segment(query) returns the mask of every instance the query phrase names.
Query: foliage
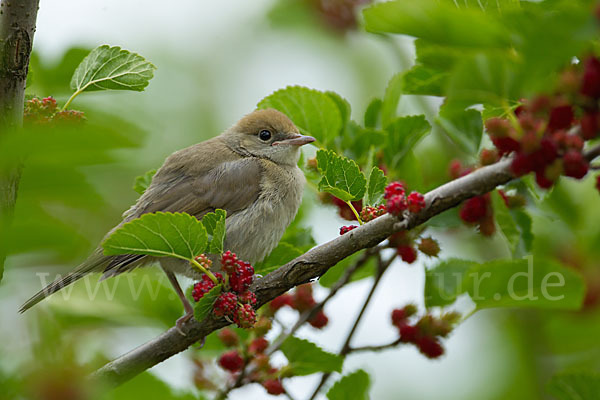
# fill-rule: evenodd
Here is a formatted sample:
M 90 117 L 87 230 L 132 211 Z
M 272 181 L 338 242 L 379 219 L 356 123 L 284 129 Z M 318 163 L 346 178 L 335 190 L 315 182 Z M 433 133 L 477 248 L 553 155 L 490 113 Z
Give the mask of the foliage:
M 369 5 L 363 11 L 365 34 L 392 43 L 391 34 L 414 38 L 415 64 L 406 70 L 393 73 L 378 97 L 365 90 L 364 112 L 337 92 L 292 85 L 276 91 L 257 102 L 258 109 L 275 108 L 286 114 L 304 134 L 315 136 L 318 150 L 304 152 L 301 163 L 310 187 L 298 216 L 276 248 L 264 260 L 254 265 L 255 273 L 263 277 L 317 245 L 306 218 L 318 207 L 335 209 L 342 218 L 367 224 L 394 205 L 390 187 L 402 188 L 401 199 L 418 203 L 419 194 L 486 165 L 482 151 L 491 149 L 487 120 L 502 116 L 515 129 L 522 125 L 523 99 L 537 95 L 552 95 L 569 83 L 567 73 L 589 54 L 597 54 L 598 21 L 591 1 L 548 0 L 539 2 L 501 1 L 397 0 Z M 494 307 L 518 316 L 504 332 L 518 337 L 505 340 L 546 343 L 548 349 L 521 349 L 523 359 L 533 356 L 552 358 L 552 372 L 568 368 L 570 363 L 590 366 L 577 357 L 599 344 L 589 338 L 597 334 L 599 286 L 598 247 L 599 238 L 597 195 L 589 181 L 562 180 L 545 192 L 525 176 L 489 193 L 465 202 L 409 232 L 396 233 L 375 250 L 362 250 L 339 262 L 320 278 L 319 286 L 330 289 L 356 267 L 344 285 L 359 281 L 377 286 L 386 261 L 424 262 L 424 311 L 415 310 L 414 325 L 398 315 L 412 308 L 395 309 L 394 333 L 399 339 L 387 348 L 410 342 L 431 359 L 442 355 L 444 342 L 455 326 L 475 312 Z M 141 145 L 143 134 L 135 125 L 92 107 L 86 111 L 87 122 L 73 126 L 28 125 L 20 135 L 0 135 L 0 157 L 3 166 L 25 162 L 14 223 L 5 243 L 11 254 L 64 264 L 80 258 L 91 248 L 84 225 L 103 225 L 105 210 L 111 202 L 88 178 L 92 169 L 134 163 L 120 158 L 117 151 Z M 138 254 L 153 257 L 174 257 L 191 262 L 201 253 L 219 255 L 225 252 L 226 212 L 218 209 L 199 220 L 189 214 L 157 212 L 123 223 L 101 242 L 106 255 Z M 45 94 L 67 95 L 69 79 L 73 91 L 63 110 L 81 93 L 105 90 L 145 90 L 156 67 L 140 55 L 105 44 L 93 50 L 71 49 L 53 68 L 34 55 L 30 82 Z M 167 295 L 159 294 L 156 301 L 143 294 L 138 300 L 140 311 L 112 299 L 104 289 L 95 303 L 86 299 L 80 287 L 72 292 L 80 307 L 51 305 L 60 326 L 74 334 L 91 327 L 128 325 L 127 315 L 136 314 L 135 321 L 159 321 L 161 326 L 172 323 L 180 309 Z M 337 354 L 323 350 L 310 340 L 302 339 L 278 321 L 272 303 L 257 311 L 258 320 L 272 320 L 280 328 L 282 343 L 274 348 L 287 358 L 289 365 L 259 378 L 252 376 L 241 384 L 257 382 L 272 391 L 289 378 L 320 373 L 342 373 L 347 349 Z M 277 2 L 268 19 L 281 29 L 289 29 L 294 25 L 334 24 L 325 1 Z M 551 378 L 546 390 L 558 399 L 596 398 L 598 379 L 596 372 L 562 372 Z M 372 379 L 366 371 L 360 370 L 343 375 L 326 391 L 329 399 L 368 398 Z M 110 395 L 116 399 L 129 396 L 142 386 L 162 398 L 189 398 L 173 391 L 155 377 L 146 373 Z M 196 383 L 201 391 L 214 392 L 223 382 L 199 382 L 207 363 L 198 360 L 222 354 L 227 348 L 211 334 L 203 349 L 194 350 Z M 282 299 L 301 316 L 319 306 L 304 286 Z M 195 318 L 202 321 L 212 310 L 227 281 L 206 292 L 195 304 Z M 235 330 L 246 363 L 251 341 L 262 336 L 254 331 Z M 135 179 L 134 191 L 143 196 L 157 170 L 153 169 Z M 522 362 L 532 375 L 549 373 L 535 364 Z M 128 292 L 125 283 L 114 283 L 113 292 L 117 298 Z M 421 107 L 424 96 L 435 97 L 439 108 Z M 355 13 L 350 21 L 334 20 L 346 31 L 357 22 Z M 353 38 L 336 36 L 336 46 L 347 46 Z M 539 395 L 538 375 L 527 384 Z M 401 218 L 408 215 L 408 202 L 396 215 Z M 573 89 L 570 97 L 581 99 L 580 87 Z M 305 320 L 319 329 L 315 316 Z M 585 144 L 588 149 L 598 142 L 594 138 Z M 428 242 L 435 252 L 420 245 L 432 237 Z M 455 308 L 466 314 L 463 320 L 456 315 Z M 367 83 L 372 73 L 360 76 Z M 583 119 L 578 111 L 572 121 Z M 559 359 L 554 352 L 570 355 Z M 497 152 L 490 163 L 500 160 Z M 461 299 L 472 306 L 466 310 Z

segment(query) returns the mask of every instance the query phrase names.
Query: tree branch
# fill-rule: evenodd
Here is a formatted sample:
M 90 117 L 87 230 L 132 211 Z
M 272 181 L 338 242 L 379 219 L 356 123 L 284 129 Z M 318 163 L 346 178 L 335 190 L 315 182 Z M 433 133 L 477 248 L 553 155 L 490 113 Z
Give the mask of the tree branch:
M 422 224 L 434 216 L 456 206 L 466 199 L 489 192 L 497 186 L 505 184 L 514 178 L 510 171 L 510 158 L 479 169 L 467 175 L 447 183 L 425 194 L 426 206 L 421 212 L 400 219 L 388 214 L 382 216 L 328 242 L 314 248 L 253 283 L 251 289 L 256 293 L 259 307 L 294 287 L 319 277 L 341 260 L 360 250 L 375 246 L 395 232 L 410 229 Z M 224 319 L 217 319 L 212 315 L 200 322 L 192 320 L 182 327 L 184 337 L 173 327 L 161 335 L 107 364 L 94 373 L 93 378 L 103 380 L 112 385 L 116 386 L 130 379 L 147 369 L 186 349 L 212 332 L 230 324 Z M 591 160 L 600 154 L 600 145 L 586 152 L 586 159 Z
M 362 249 L 373 247 L 397 231 L 414 228 L 436 215 L 457 205 L 468 198 L 486 193 L 498 186 L 511 180 L 512 176 L 509 170 L 510 160 L 505 159 L 438 187 L 425 195 L 427 207 L 417 214 L 413 214 L 402 220 L 388 214 L 382 216 L 326 243 L 316 247 L 253 283 L 251 289 L 256 293 L 258 301 L 257 305 L 261 306 L 294 287 L 319 277 L 339 261 Z M 103 380 L 112 385 L 119 385 L 147 369 L 184 350 L 212 332 L 230 324 L 225 320 L 211 316 L 200 322 L 193 320 L 181 327 L 186 336 L 182 335 L 173 327 L 161 335 L 107 364 L 94 373 L 94 378 Z
M 0 141 L 4 135 L 13 134 L 15 129 L 19 128 L 22 124 L 24 101 L 24 94 L 29 63 L 36 23 L 39 0 L 27 0 L 13 1 L 1 0 L 0 5 Z M 3 266 L 6 255 L 6 244 L 5 236 L 12 219 L 13 212 L 21 171 L 21 165 L 4 165 L 0 159 L 0 204 L 0 279 L 2 276 Z

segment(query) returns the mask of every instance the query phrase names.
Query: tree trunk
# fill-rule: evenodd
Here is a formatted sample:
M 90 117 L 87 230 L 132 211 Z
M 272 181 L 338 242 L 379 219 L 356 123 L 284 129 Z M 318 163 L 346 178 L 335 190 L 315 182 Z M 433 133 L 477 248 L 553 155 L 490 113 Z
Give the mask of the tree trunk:
M 25 86 L 36 23 L 39 0 L 0 0 L 0 143 L 5 135 L 15 134 L 22 124 Z M 20 165 L 5 165 L 0 159 L 0 280 L 3 272 L 3 266 L 7 251 L 6 242 L 6 235 L 12 218 L 17 192 L 21 169 Z

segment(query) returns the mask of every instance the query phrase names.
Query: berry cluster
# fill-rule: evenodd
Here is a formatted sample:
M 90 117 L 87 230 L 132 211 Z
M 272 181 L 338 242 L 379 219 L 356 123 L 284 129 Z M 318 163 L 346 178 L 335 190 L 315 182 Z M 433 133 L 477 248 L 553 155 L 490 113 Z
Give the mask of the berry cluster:
M 460 318 L 459 314 L 452 312 L 444 314 L 439 318 L 427 314 L 418 319 L 416 323 L 410 323 L 411 318 L 417 313 L 417 308 L 412 305 L 408 305 L 400 309 L 394 309 L 391 314 L 392 324 L 398 329 L 400 336 L 400 342 L 414 344 L 419 350 L 423 354 L 427 357 L 432 359 L 440 357 L 444 352 L 440 339 L 448 336 Z
M 402 231 L 396 233 L 388 238 L 390 247 L 396 248 L 398 254 L 405 263 L 412 264 L 417 258 L 417 249 L 427 256 L 436 257 L 440 250 L 438 242 L 430 237 L 421 237 L 415 249 L 415 243 L 418 238 L 415 238 L 411 232 Z
M 359 226 L 354 225 L 350 225 L 348 226 L 342 226 L 339 231 L 340 235 L 345 235 L 343 234 L 347 233 L 352 230 L 358 227 Z
M 550 96 L 539 96 L 529 101 L 525 100 L 514 112 L 515 117 L 513 121 L 501 118 L 491 118 L 486 121 L 487 132 L 501 155 L 515 153 L 510 168 L 515 176 L 521 176 L 531 172 L 535 173 L 536 181 L 541 188 L 550 188 L 562 174 L 580 180 L 588 173 L 589 165 L 582 152 L 585 141 L 596 138 L 600 132 L 600 60 L 595 57 L 588 57 L 581 65 L 573 66 L 563 73 L 559 87 L 556 93 Z
M 246 340 L 242 340 L 238 334 L 232 329 L 228 328 L 224 328 L 219 331 L 217 335 L 220 340 L 226 347 L 231 349 L 222 354 L 218 361 L 219 366 L 236 377 L 244 368 L 248 367 L 249 374 L 246 378 L 249 383 L 253 382 L 260 383 L 270 395 L 279 395 L 285 393 L 282 383 L 282 378 L 286 376 L 286 369 L 278 369 L 271 366 L 269 356 L 266 354 L 269 344 L 268 340 L 263 336 L 271 329 L 271 321 L 265 316 L 261 316 L 258 321 L 254 329 L 250 338 Z
M 380 205 L 376 207 L 368 206 L 363 208 L 360 212 L 360 218 L 362 222 L 368 222 L 373 220 L 387 213 L 386 206 L 384 205 Z M 342 235 L 358 227 L 359 226 L 353 225 L 347 226 L 342 226 L 339 231 L 340 235 Z
M 359 6 L 369 3 L 373 0 L 338 0 L 334 1 L 326 0 L 316 0 L 309 3 L 314 5 L 328 27 L 329 27 L 337 31 L 343 32 L 357 28 L 357 15 Z
M 296 310 L 301 313 L 310 310 L 317 305 L 317 303 L 313 296 L 312 284 L 305 284 L 297 287 L 292 294 L 288 293 L 278 296 L 269 303 L 270 312 L 273 314 L 283 307 L 287 306 Z M 308 320 L 310 325 L 318 329 L 320 329 L 327 325 L 328 321 L 328 318 L 321 308 L 311 319 Z
M 379 205 L 378 207 L 374 207 L 368 206 L 363 208 L 360 213 L 360 217 L 363 222 L 368 222 L 375 219 L 380 216 L 384 215 L 387 211 L 385 205 Z
M 234 253 L 227 251 L 221 256 L 221 263 L 222 269 L 227 275 L 227 280 L 223 279 L 223 276 L 219 273 L 214 274 L 218 282 L 224 284 L 224 286 L 231 290 L 224 290 L 216 299 L 213 306 L 213 312 L 218 317 L 224 317 L 229 320 L 235 322 L 240 328 L 249 328 L 253 327 L 256 321 L 256 314 L 254 308 L 257 302 L 255 294 L 248 289 L 253 280 L 254 272 L 254 268 L 248 263 L 238 259 Z M 205 273 L 200 281 L 193 286 L 192 295 L 195 301 L 199 301 L 206 293 L 217 285 Z M 212 262 L 203 254 L 196 257 L 196 261 L 206 270 L 210 269 Z
M 79 123 L 85 120 L 83 112 L 71 110 L 58 111 L 56 100 L 52 97 L 48 97 L 41 99 L 35 97 L 25 102 L 23 120 L 24 118 L 24 124 L 36 124 L 40 125 L 49 124 L 74 123 Z
M 466 224 L 473 225 L 477 225 L 481 234 L 485 236 L 490 236 L 494 234 L 495 230 L 495 226 L 493 210 L 490 194 L 487 193 L 483 195 L 472 197 L 464 202 L 459 212 L 459 216 Z
M 384 199 L 386 199 L 386 210 L 393 215 L 398 216 L 402 214 L 406 210 L 412 213 L 419 213 L 426 205 L 424 195 L 414 191 L 407 196 L 405 188 L 403 184 L 399 182 L 391 182 L 385 189 Z

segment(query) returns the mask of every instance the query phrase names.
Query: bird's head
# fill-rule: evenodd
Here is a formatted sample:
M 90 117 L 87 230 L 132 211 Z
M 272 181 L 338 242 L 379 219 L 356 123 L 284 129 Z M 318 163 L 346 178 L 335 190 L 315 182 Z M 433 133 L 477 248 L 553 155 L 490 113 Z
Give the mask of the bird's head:
M 300 154 L 299 149 L 302 145 L 314 142 L 315 138 L 300 134 L 298 129 L 286 115 L 274 109 L 265 109 L 255 111 L 245 116 L 228 130 L 224 132 L 223 137 L 227 144 L 236 152 L 257 157 L 269 159 L 278 164 L 289 165 L 296 165 Z

